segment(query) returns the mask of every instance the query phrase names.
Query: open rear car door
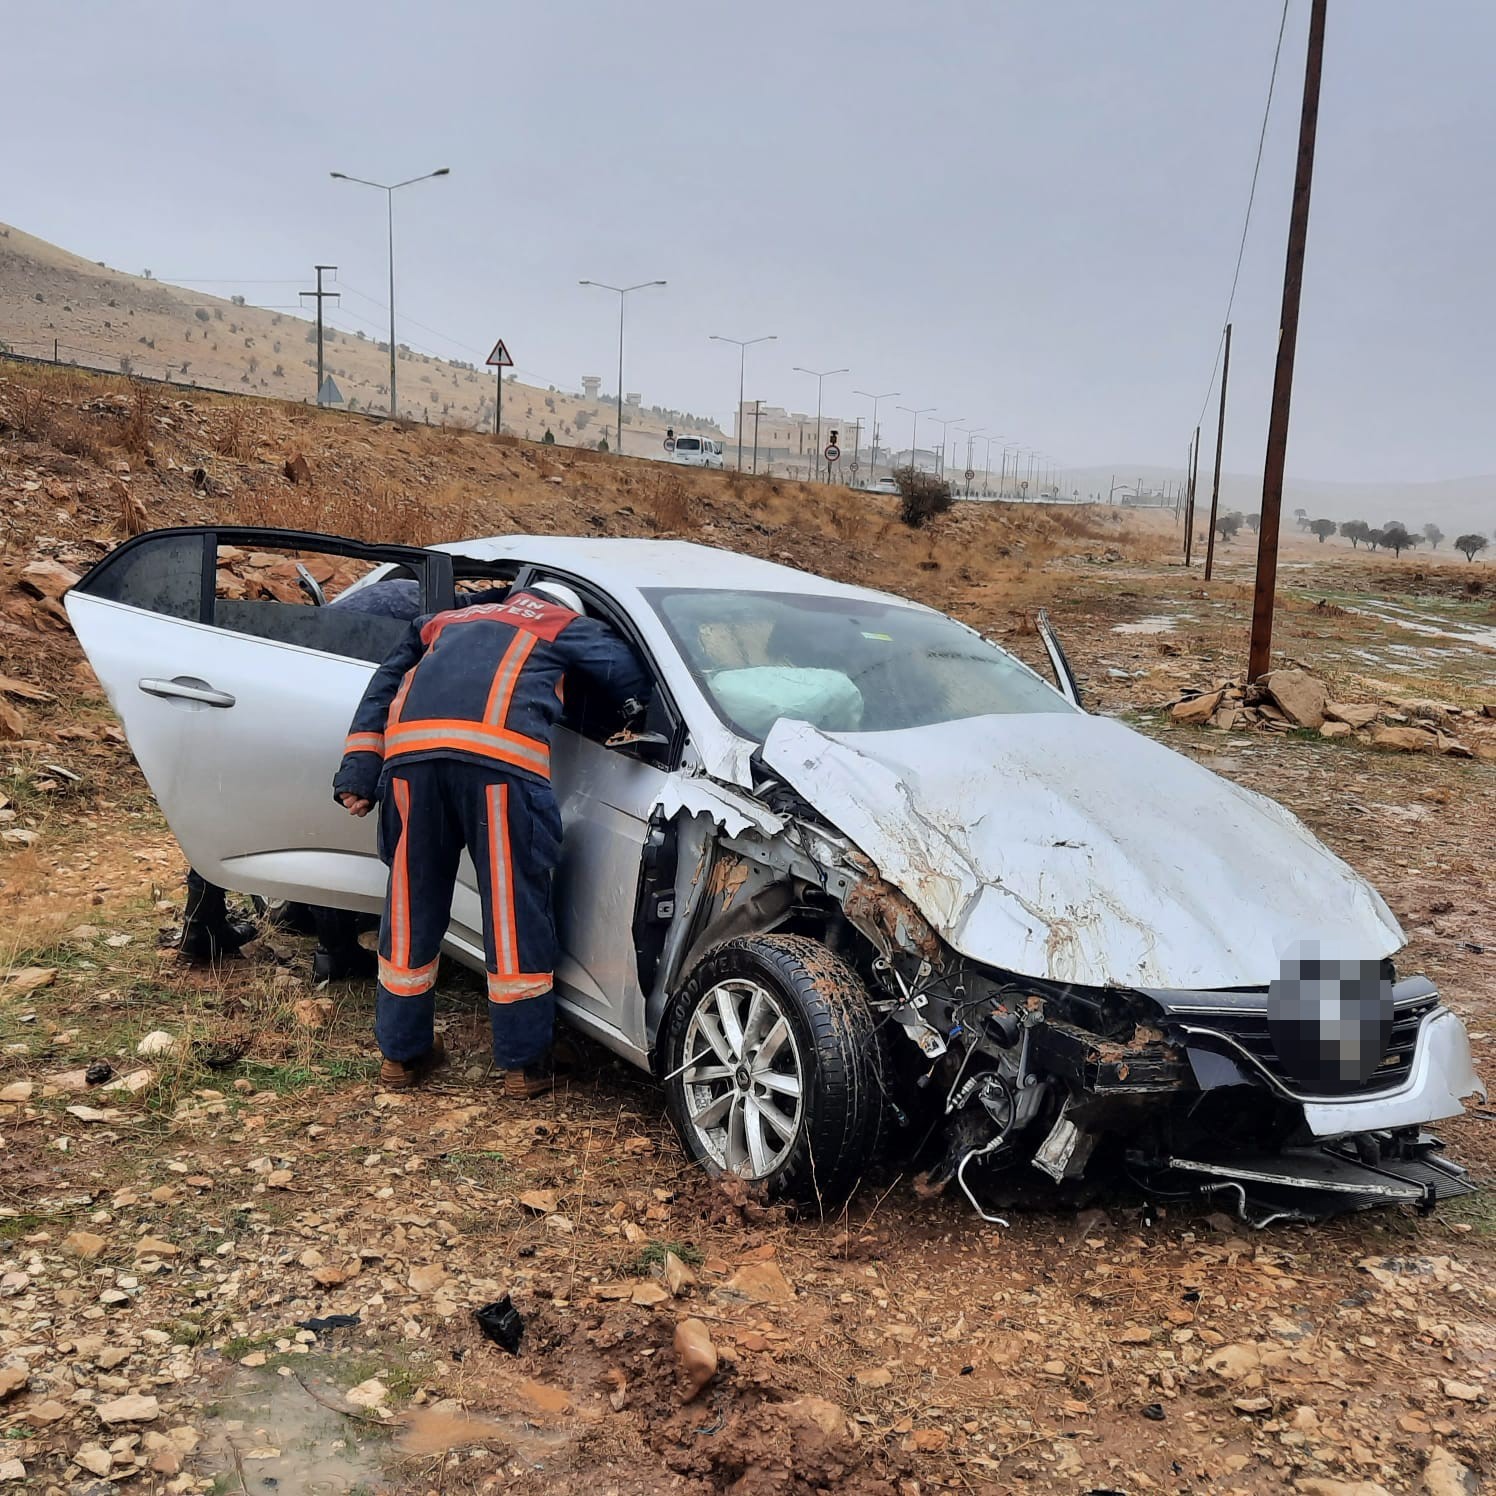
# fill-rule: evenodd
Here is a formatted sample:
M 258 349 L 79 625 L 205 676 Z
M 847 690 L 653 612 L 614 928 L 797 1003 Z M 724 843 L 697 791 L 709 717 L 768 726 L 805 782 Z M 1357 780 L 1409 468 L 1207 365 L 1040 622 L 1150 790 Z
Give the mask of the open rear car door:
M 376 855 L 374 817 L 356 820 L 334 802 L 331 788 L 350 718 L 372 672 L 409 626 L 405 620 L 338 605 L 340 597 L 377 567 L 419 590 L 419 612 L 436 611 L 453 605 L 453 557 L 443 553 L 404 545 L 377 545 L 306 532 L 219 526 L 158 530 L 128 541 L 97 563 L 65 598 L 69 617 L 166 819 L 192 865 L 208 880 L 244 893 L 370 910 L 380 908 L 386 874 Z M 472 910 L 453 907 L 457 924 L 479 920 L 475 897 Z

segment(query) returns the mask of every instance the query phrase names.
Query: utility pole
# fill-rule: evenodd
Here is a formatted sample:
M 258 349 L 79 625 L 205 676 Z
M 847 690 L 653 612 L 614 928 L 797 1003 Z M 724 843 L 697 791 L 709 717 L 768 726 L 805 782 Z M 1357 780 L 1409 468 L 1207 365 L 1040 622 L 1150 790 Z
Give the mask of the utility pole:
M 1212 578 L 1222 459 L 1222 449 L 1229 371 L 1232 328 L 1229 322 L 1225 327 L 1224 344 L 1224 354 L 1219 405 L 1218 428 L 1214 462 L 1213 487 L 1204 578 L 1208 583 Z
M 1191 446 L 1187 488 L 1184 509 L 1185 530 L 1184 539 L 1184 564 L 1188 568 L 1192 562 L 1193 521 L 1195 509 L 1196 483 L 1198 464 L 1200 429 L 1197 424 Z
M 851 466 L 851 470 L 854 474 L 859 471 L 860 461 L 860 433 L 863 419 L 859 416 L 854 420 L 854 452 Z
M 757 470 L 759 435 L 759 420 L 761 409 L 761 399 L 755 399 L 754 424 L 753 459 L 752 471 L 756 476 Z
M 324 291 L 322 282 L 323 272 L 336 272 L 337 266 L 319 264 L 314 267 L 317 282 L 316 291 L 304 291 L 298 294 L 301 298 L 314 297 L 316 304 L 317 363 L 317 384 L 315 403 L 319 406 L 323 405 L 322 393 L 325 376 L 324 365 L 324 332 L 323 301 L 327 299 L 340 300 L 340 293 Z
M 1280 517 L 1305 252 L 1310 203 L 1324 45 L 1327 0 L 1312 0 L 1297 158 L 1286 256 L 1280 327 L 1265 464 L 1255 591 L 1247 678 L 1254 681 L 1268 670 L 1270 663 Z

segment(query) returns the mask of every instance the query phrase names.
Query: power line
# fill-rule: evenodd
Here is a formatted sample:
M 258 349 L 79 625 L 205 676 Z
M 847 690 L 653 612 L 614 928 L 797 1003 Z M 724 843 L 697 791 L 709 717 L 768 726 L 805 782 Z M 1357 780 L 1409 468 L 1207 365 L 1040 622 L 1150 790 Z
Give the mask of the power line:
M 1284 0 L 1275 50 L 1241 236 L 1226 310 L 1207 387 L 1203 399 L 1197 426 L 1203 421 L 1220 363 L 1226 325 L 1230 322 L 1240 275 L 1263 153 L 1289 7 L 1289 0 Z

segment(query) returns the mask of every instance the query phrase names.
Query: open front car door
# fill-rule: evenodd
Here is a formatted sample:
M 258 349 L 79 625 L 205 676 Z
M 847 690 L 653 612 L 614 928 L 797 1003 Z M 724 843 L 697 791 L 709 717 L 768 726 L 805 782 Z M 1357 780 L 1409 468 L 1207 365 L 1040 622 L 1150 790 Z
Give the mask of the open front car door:
M 131 539 L 95 565 L 65 599 L 69 617 L 174 835 L 197 872 L 221 886 L 264 896 L 374 910 L 381 905 L 385 873 L 376 856 L 374 819 L 355 820 L 333 801 L 331 788 L 350 718 L 375 667 L 403 634 L 410 614 L 452 606 L 452 557 L 411 546 L 369 544 L 313 533 L 224 526 L 159 530 Z M 398 609 L 367 611 L 353 600 L 377 568 Z

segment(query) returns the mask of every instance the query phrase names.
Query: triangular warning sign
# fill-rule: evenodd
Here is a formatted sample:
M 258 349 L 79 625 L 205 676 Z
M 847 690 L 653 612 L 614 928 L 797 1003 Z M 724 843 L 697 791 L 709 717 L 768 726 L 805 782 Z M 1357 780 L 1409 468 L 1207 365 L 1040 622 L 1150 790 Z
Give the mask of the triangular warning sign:
M 318 392 L 317 403 L 321 405 L 331 405 L 343 403 L 344 398 L 331 375 L 325 375 Z
M 513 367 L 513 361 L 502 339 L 499 339 L 485 362 L 488 366 L 502 367 Z

